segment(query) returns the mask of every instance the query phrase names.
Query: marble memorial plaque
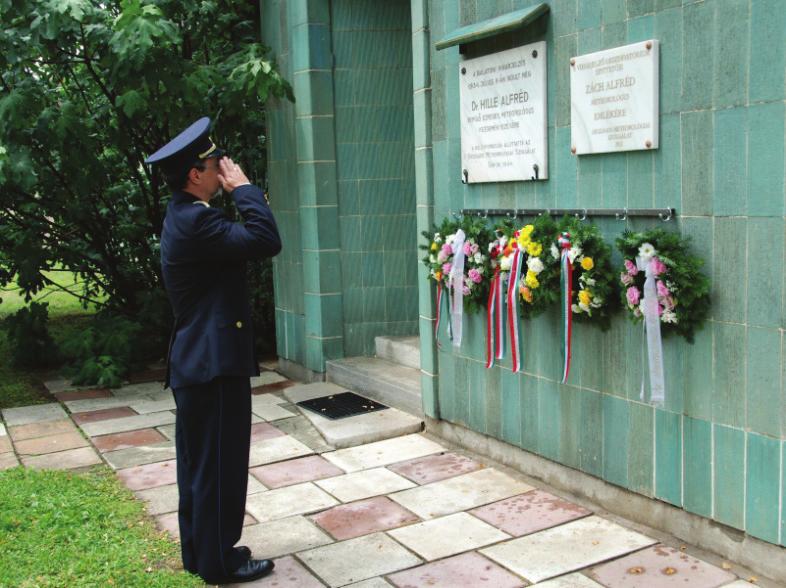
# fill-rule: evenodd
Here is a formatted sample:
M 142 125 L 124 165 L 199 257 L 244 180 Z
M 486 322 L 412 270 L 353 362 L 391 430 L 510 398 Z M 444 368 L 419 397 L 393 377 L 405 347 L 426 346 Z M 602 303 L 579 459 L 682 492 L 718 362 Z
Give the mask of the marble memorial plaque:
M 514 181 L 544 179 L 548 178 L 547 151 L 547 129 L 546 42 L 539 42 L 462 61 L 459 66 L 461 128 L 462 179 L 469 183 Z
M 584 154 L 653 149 L 658 148 L 659 86 L 659 43 L 656 39 L 641 42 L 572 58 L 570 62 L 571 88 L 571 120 L 572 152 L 579 155 Z

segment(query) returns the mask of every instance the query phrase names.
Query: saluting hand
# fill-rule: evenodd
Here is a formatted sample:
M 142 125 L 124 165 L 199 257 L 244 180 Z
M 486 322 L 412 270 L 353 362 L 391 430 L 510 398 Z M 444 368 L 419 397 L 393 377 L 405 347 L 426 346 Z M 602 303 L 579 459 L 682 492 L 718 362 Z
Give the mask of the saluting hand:
M 239 165 L 235 164 L 232 159 L 226 157 L 222 157 L 219 162 L 219 169 L 218 178 L 225 192 L 230 193 L 238 187 L 243 185 L 250 184 L 249 180 L 242 170 Z

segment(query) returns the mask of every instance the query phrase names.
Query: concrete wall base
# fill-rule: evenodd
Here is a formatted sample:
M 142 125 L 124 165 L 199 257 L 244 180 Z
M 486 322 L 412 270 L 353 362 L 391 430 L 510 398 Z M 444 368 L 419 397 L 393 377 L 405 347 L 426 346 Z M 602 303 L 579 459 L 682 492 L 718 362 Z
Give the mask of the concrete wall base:
M 652 498 L 647 497 L 613 485 L 593 476 L 546 459 L 515 446 L 449 422 L 425 417 L 427 432 L 475 453 L 480 454 L 558 489 L 572 494 L 616 515 L 674 536 L 684 542 L 714 553 L 721 557 L 750 569 L 786 586 L 786 548 L 753 538 L 740 531 Z
M 306 383 L 321 382 L 325 381 L 325 372 L 316 372 L 302 365 L 287 359 L 278 357 L 278 371 L 283 375 L 290 379 L 300 381 Z

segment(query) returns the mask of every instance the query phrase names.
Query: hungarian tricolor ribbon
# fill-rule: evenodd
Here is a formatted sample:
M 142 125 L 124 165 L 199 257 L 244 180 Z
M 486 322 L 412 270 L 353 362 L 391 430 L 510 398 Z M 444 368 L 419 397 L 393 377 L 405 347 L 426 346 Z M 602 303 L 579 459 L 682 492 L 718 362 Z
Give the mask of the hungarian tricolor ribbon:
M 563 345 L 562 349 L 563 363 L 563 367 L 561 383 L 566 384 L 570 371 L 572 333 L 572 264 L 569 253 L 571 248 L 570 234 L 563 231 L 558 240 L 558 244 L 561 249 L 561 301 L 563 324 Z
M 657 297 L 656 275 L 653 269 L 652 258 L 636 257 L 637 269 L 645 271 L 645 281 L 643 289 L 643 299 L 641 304 L 644 320 L 650 379 L 650 399 L 652 403 L 661 404 L 665 401 L 665 385 L 662 344 L 660 326 L 660 318 L 659 305 Z M 645 402 L 644 384 L 642 380 L 640 399 Z
M 502 274 L 498 266 L 491 281 L 489 294 L 487 304 L 487 321 L 486 344 L 487 357 L 486 368 L 493 367 L 495 359 L 501 359 L 504 355 L 503 304 L 502 287 Z
M 519 336 L 518 298 L 519 294 L 519 280 L 523 257 L 520 249 L 516 248 L 513 253 L 507 291 L 508 323 L 511 343 L 512 373 L 518 373 L 522 371 L 521 352 Z

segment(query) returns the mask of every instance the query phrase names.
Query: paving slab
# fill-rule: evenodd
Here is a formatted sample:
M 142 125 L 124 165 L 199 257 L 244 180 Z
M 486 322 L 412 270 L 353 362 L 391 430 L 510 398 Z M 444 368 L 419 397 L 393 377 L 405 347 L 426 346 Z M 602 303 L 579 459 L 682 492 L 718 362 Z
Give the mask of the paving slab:
M 303 415 L 299 415 L 292 418 L 279 420 L 275 422 L 274 426 L 286 434 L 290 435 L 302 443 L 311 448 L 313 452 L 321 454 L 332 451 L 335 449 L 332 445 L 327 444 L 324 439 L 308 420 Z
M 175 423 L 176 416 L 170 412 L 169 411 L 120 418 L 84 424 L 81 427 L 85 433 L 92 437 L 140 429 L 144 429 Z
M 14 467 L 18 466 L 19 462 L 16 456 L 13 452 L 8 452 L 4 453 L 0 453 L 0 471 Z
M 493 468 L 487 468 L 481 470 L 392 494 L 391 498 L 423 518 L 428 519 L 473 508 L 532 490 L 533 487 Z
M 283 394 L 290 402 L 295 403 L 303 401 L 342 393 L 348 389 L 329 382 L 315 382 L 307 384 L 297 384 L 284 390 Z
M 389 469 L 421 485 L 427 484 L 481 469 L 485 466 L 481 463 L 470 458 L 453 452 L 446 452 L 440 454 L 432 455 L 389 465 Z
M 274 371 L 278 369 L 278 359 L 276 358 L 274 359 L 266 360 L 259 362 L 259 366 L 260 370 Z
M 284 381 L 289 379 L 273 371 L 268 372 L 262 372 L 259 376 L 251 377 L 250 380 L 250 387 L 253 388 Z
M 59 403 L 44 404 L 22 407 L 2 409 L 2 415 L 5 422 L 9 427 L 50 421 L 61 420 L 68 416 L 62 407 Z
M 162 531 L 167 532 L 170 536 L 176 540 L 179 540 L 179 527 L 178 512 L 173 512 L 162 515 L 159 515 L 155 517 L 157 527 Z
M 256 581 L 245 583 L 240 583 L 224 585 L 227 588 L 263 588 L 267 587 L 274 588 L 324 588 L 324 585 L 317 579 L 301 564 L 291 556 L 287 556 L 275 560 L 275 570 L 269 575 Z
M 272 425 L 266 422 L 251 425 L 251 442 L 253 443 L 271 438 L 285 436 L 284 432 Z
M 128 407 L 123 406 L 121 407 L 109 408 L 72 414 L 73 421 L 80 425 L 87 423 L 113 419 L 136 415 L 137 413 Z
M 73 414 L 83 413 L 122 407 L 128 408 L 129 400 L 125 398 L 119 398 L 112 396 L 113 397 L 87 399 L 68 401 L 64 403 Z
M 22 463 L 27 467 L 38 469 L 45 469 L 62 470 L 79 468 L 98 464 L 102 463 L 100 458 L 96 452 L 90 447 L 81 447 L 83 448 L 71 449 L 55 453 L 51 453 L 37 456 L 22 457 Z
M 743 580 L 737 580 L 737 581 L 724 585 L 723 588 L 747 588 L 756 587 L 756 584 L 751 583 Z
M 472 510 L 471 514 L 481 519 L 515 537 L 522 536 L 593 514 L 588 510 L 541 490 L 533 490 L 522 494 Z
M 278 393 L 260 393 L 252 396 L 252 410 L 254 406 L 271 405 L 276 405 L 289 404 L 289 401 L 282 395 Z
M 314 455 L 253 468 L 249 472 L 269 488 L 273 489 L 296 484 L 336 476 L 344 473 L 341 469 L 319 456 Z
M 677 549 L 661 545 L 656 545 L 596 567 L 586 572 L 589 577 L 609 588 L 665 588 L 688 585 L 692 588 L 714 588 L 726 585 L 737 578 L 734 574 L 700 560 Z
M 539 588 L 605 588 L 601 585 L 580 573 L 574 573 L 552 579 L 544 582 L 540 582 L 535 585 Z
M 0 454 L 9 452 L 13 451 L 13 447 L 9 436 L 5 435 L 0 436 Z
M 332 538 L 303 516 L 293 516 L 287 518 L 245 526 L 239 543 L 249 546 L 256 558 L 273 558 L 297 552 L 332 543 Z
M 257 479 L 253 476 L 249 474 L 247 482 L 247 495 L 255 494 L 261 492 L 268 490 L 268 488 Z
M 153 488 L 137 491 L 135 495 L 146 502 L 146 509 L 149 514 L 153 515 L 157 515 L 178 511 L 179 494 L 177 484 L 170 484 Z
M 156 429 L 160 432 L 166 437 L 174 442 L 176 435 L 176 426 L 173 422 L 173 424 L 156 427 Z
M 109 452 L 103 454 L 103 458 L 108 462 L 111 467 L 117 470 L 164 461 L 175 459 L 176 455 L 175 447 L 172 441 L 167 440 L 156 444 L 137 447 L 132 447 Z
M 116 450 L 155 444 L 167 440 L 160 432 L 153 428 L 129 431 L 94 437 L 92 440 L 96 448 L 103 453 Z
M 105 388 L 95 388 L 97 389 L 75 390 L 67 390 L 60 392 L 54 393 L 54 396 L 61 402 L 84 399 L 97 398 L 102 398 L 111 397 L 111 394 L 109 390 Z
M 389 531 L 388 534 L 424 559 L 430 561 L 454 555 L 510 539 L 509 535 L 466 513 L 462 512 L 432 520 Z
M 252 444 L 250 449 L 249 466 L 255 466 L 282 461 L 293 458 L 313 454 L 312 450 L 301 442 L 288 435 L 280 437 L 276 437 Z
M 475 552 L 469 552 L 393 574 L 389 578 L 392 584 L 400 588 L 447 588 L 470 587 L 505 588 L 519 588 L 527 585 L 524 581 L 501 567 Z
M 251 391 L 254 395 L 260 394 L 264 394 L 280 392 L 285 389 L 292 386 L 297 385 L 297 382 L 289 380 L 285 380 L 252 388 Z
M 121 398 L 141 397 L 147 395 L 158 395 L 165 393 L 172 395 L 171 390 L 164 390 L 162 382 L 156 382 L 154 381 L 127 385 L 116 389 L 111 390 L 114 397 Z
M 246 503 L 246 510 L 259 521 L 262 522 L 280 519 L 295 515 L 313 513 L 338 504 L 335 499 L 312 483 L 305 483 L 254 494 L 248 497 Z
M 315 481 L 316 484 L 343 502 L 349 502 L 416 487 L 414 483 L 384 468 L 376 468 L 370 470 L 355 472 L 332 478 Z
M 360 582 L 347 585 L 347 588 L 390 588 L 392 585 L 381 578 L 377 577 L 366 580 Z
M 142 490 L 176 483 L 176 460 L 169 460 L 169 461 L 147 464 L 125 469 L 119 470 L 117 474 L 121 481 L 132 491 Z
M 71 380 L 67 379 L 55 379 L 51 380 L 44 381 L 44 385 L 49 392 L 53 394 L 68 390 L 75 390 L 79 389 L 79 388 L 71 384 Z
M 252 402 L 252 413 L 257 416 L 266 421 L 275 421 L 292 417 L 297 415 L 292 412 L 284 408 L 278 404 L 267 402 Z M 261 397 L 255 396 L 254 395 L 253 401 Z
M 133 401 L 129 403 L 129 407 L 140 414 L 147 414 L 157 412 L 167 411 L 176 409 L 175 399 L 170 393 L 165 399 L 157 400 L 143 400 Z
M 15 426 L 9 427 L 10 438 L 15 442 L 62 433 L 78 431 L 76 427 L 68 418 L 40 423 L 33 423 L 25 425 Z
M 337 540 L 344 540 L 376 532 L 392 529 L 420 521 L 418 517 L 387 498 L 381 496 L 334 507 L 312 516 L 312 520 Z
M 597 516 L 590 516 L 481 550 L 482 554 L 525 578 L 533 584 L 602 562 L 654 544 L 655 540 L 630 530 Z
M 339 450 L 325 455 L 326 459 L 337 465 L 346 471 L 350 472 L 373 468 L 445 451 L 444 447 L 418 434 L 413 434 L 359 446 Z
M 308 550 L 298 554 L 299 559 L 331 587 L 343 586 L 378 576 L 388 574 L 420 564 L 421 560 L 382 532 Z
M 40 455 L 88 446 L 89 442 L 76 430 L 72 431 L 15 442 L 16 450 L 19 455 Z

